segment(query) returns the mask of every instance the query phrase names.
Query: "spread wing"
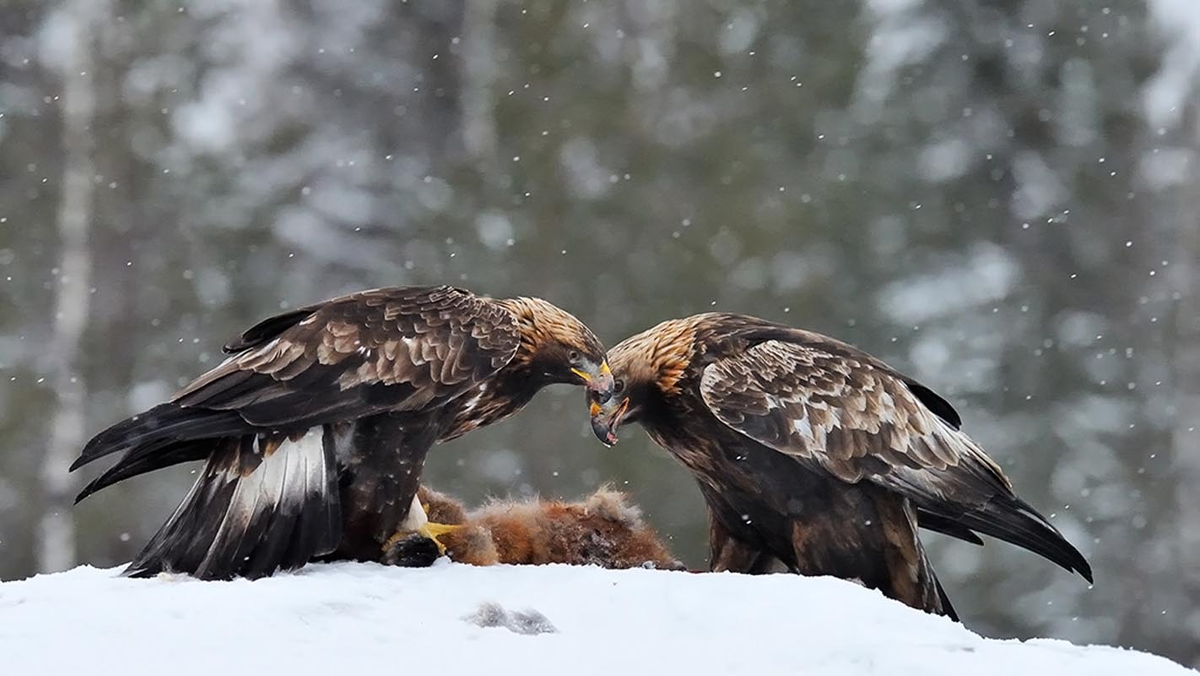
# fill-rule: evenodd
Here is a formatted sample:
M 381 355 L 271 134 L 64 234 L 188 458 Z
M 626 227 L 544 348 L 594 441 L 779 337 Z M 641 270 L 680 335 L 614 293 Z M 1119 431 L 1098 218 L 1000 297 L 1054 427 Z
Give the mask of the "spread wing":
M 506 309 L 463 290 L 445 286 L 385 288 L 340 297 L 273 317 L 252 327 L 225 349 L 232 354 L 221 364 L 188 385 L 170 401 L 112 426 L 88 441 L 72 470 L 118 451 L 129 451 L 118 464 L 89 487 L 90 491 L 153 469 L 208 456 L 209 445 L 189 442 L 263 431 L 296 431 L 318 425 L 348 421 L 388 411 L 416 411 L 452 400 L 507 365 L 521 341 L 514 316 Z
M 825 345 L 818 340 L 769 340 L 706 366 L 699 386 L 704 403 L 720 421 L 744 435 L 846 483 L 870 481 L 907 497 L 936 522 L 984 532 L 1035 551 L 1071 570 L 1089 571 L 1085 560 L 1044 518 L 1014 494 L 1009 480 L 979 446 L 957 428 L 957 417 L 942 399 L 868 356 L 838 344 Z M 944 418 L 933 410 L 950 410 Z
M 454 398 L 509 363 L 521 339 L 511 312 L 464 290 L 441 286 L 385 288 L 360 292 L 296 310 L 260 322 L 225 348 L 232 355 L 219 366 L 195 380 L 173 398 L 174 405 L 237 412 L 244 421 L 256 426 L 301 426 L 356 418 L 383 411 L 414 410 Z

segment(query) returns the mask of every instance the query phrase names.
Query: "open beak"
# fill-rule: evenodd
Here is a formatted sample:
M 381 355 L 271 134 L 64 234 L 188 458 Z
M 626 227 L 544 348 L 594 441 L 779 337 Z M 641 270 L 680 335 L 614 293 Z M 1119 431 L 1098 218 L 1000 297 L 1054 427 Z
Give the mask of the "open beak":
M 619 429 L 622 419 L 629 408 L 629 398 L 625 397 L 619 406 L 606 406 L 593 402 L 590 407 L 591 423 L 594 434 L 601 442 L 610 447 L 616 444 L 620 440 L 615 432 Z
M 585 386 L 589 391 L 594 392 L 600 402 L 607 402 L 612 395 L 614 384 L 614 380 L 611 370 L 605 360 L 598 367 L 582 369 L 572 368 L 571 371 L 582 380 Z

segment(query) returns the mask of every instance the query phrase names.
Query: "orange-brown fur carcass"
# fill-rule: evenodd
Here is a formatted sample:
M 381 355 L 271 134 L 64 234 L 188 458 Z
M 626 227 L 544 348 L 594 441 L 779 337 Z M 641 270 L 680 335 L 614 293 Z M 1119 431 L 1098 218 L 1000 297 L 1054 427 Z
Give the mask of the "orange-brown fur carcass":
M 555 563 L 598 566 L 615 569 L 642 567 L 675 570 L 685 569 L 643 519 L 640 509 L 629 503 L 625 494 L 605 487 L 579 502 L 534 499 L 526 500 L 496 500 L 469 512 L 454 498 L 422 486 L 418 495 L 430 522 L 461 526 L 437 537 L 451 561 L 476 565 L 511 564 L 537 565 Z M 391 565 L 428 566 L 440 555 L 437 544 L 423 535 L 398 533 L 384 550 L 383 562 Z

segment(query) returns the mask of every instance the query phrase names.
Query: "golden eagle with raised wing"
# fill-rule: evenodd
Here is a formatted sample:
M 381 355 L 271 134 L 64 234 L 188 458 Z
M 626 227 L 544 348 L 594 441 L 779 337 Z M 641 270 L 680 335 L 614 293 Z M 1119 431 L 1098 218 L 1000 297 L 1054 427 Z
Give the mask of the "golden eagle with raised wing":
M 956 617 L 918 539 L 918 525 L 981 545 L 976 531 L 1019 545 L 1091 580 L 1091 569 L 1082 555 L 1035 509 L 1018 497 L 998 465 L 960 429 L 961 419 L 949 403 L 926 387 L 854 347 L 825 336 L 742 315 L 709 313 L 662 323 L 615 346 L 608 355 L 616 380 L 612 398 L 589 397 L 594 432 L 606 445 L 617 443 L 616 431 L 623 422 L 639 422 L 651 437 L 694 474 L 710 512 L 710 568 L 743 572 L 767 572 L 778 566 L 796 573 L 850 578 L 919 609 Z
M 606 399 L 613 383 L 601 344 L 584 324 L 560 308 L 537 298 L 489 299 L 450 286 L 382 288 L 331 299 L 265 319 L 224 348 L 229 358 L 185 387 L 169 401 L 102 431 L 87 444 L 72 470 L 113 453 L 125 452 L 118 462 L 84 488 L 76 502 L 109 485 L 140 474 L 187 461 L 207 460 L 200 476 L 180 506 L 124 572 L 146 577 L 165 571 L 187 573 L 201 578 L 260 577 L 322 557 L 379 561 L 382 546 L 413 508 L 428 448 L 516 413 L 544 386 L 560 382 L 584 385 Z

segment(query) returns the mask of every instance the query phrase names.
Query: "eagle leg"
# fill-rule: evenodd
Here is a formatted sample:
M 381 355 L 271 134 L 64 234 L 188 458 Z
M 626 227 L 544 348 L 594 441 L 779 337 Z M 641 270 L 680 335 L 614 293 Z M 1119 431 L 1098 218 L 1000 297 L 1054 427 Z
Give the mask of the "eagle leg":
M 418 496 L 414 496 L 408 515 L 392 536 L 385 541 L 382 547 L 385 558 L 395 558 L 396 549 L 405 542 L 403 549 L 408 549 L 410 538 L 420 538 L 433 543 L 436 548 L 438 557 L 446 554 L 446 547 L 438 538 L 464 528 L 463 524 L 446 524 L 429 521 L 428 515 L 429 507 L 421 503 Z

